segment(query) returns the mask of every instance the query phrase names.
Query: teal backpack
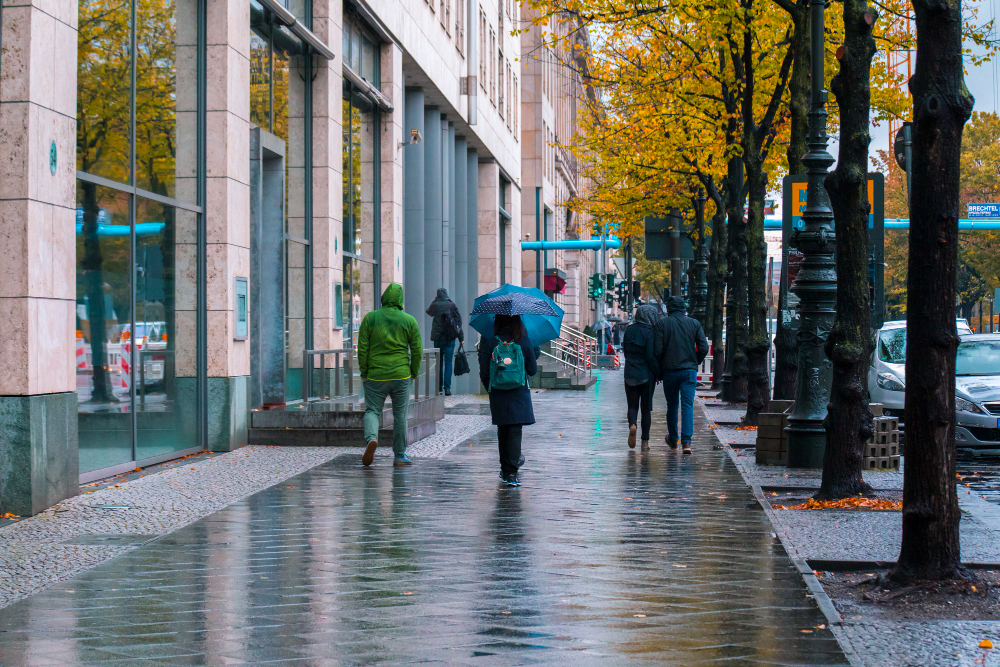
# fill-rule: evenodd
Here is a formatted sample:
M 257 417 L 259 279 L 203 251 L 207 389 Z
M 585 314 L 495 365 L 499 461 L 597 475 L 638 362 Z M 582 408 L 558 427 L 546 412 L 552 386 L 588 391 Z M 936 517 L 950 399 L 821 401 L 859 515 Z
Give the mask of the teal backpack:
M 490 365 L 490 390 L 495 389 L 507 390 L 520 388 L 527 385 L 527 377 L 523 355 L 520 346 L 515 342 L 507 342 L 500 340 L 492 353 Z

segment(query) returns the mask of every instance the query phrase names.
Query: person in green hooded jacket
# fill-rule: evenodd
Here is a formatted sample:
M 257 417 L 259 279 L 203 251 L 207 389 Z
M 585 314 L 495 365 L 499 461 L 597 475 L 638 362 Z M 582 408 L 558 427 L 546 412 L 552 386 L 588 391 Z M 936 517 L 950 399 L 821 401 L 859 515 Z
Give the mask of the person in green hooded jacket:
M 381 295 L 381 308 L 366 314 L 359 328 L 358 341 L 358 361 L 365 394 L 364 434 L 367 445 L 362 460 L 363 466 L 369 466 L 374 460 L 381 414 L 387 397 L 392 400 L 394 466 L 412 465 L 406 454 L 407 413 L 411 379 L 418 376 L 423 351 L 417 319 L 403 311 L 403 287 L 392 282 Z

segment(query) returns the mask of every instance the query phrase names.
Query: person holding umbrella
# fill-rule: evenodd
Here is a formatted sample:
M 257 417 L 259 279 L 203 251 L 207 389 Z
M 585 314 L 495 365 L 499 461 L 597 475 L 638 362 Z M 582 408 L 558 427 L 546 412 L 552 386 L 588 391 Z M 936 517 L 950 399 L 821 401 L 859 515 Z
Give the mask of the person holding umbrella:
M 527 377 L 537 374 L 537 346 L 556 337 L 561 327 L 563 311 L 540 290 L 505 285 L 498 289 L 477 298 L 472 313 L 470 325 L 483 335 L 478 354 L 481 381 L 489 394 L 492 423 L 497 426 L 498 446 L 501 470 L 500 478 L 507 486 L 520 486 L 519 469 L 525 462 L 521 452 L 523 426 L 535 423 Z

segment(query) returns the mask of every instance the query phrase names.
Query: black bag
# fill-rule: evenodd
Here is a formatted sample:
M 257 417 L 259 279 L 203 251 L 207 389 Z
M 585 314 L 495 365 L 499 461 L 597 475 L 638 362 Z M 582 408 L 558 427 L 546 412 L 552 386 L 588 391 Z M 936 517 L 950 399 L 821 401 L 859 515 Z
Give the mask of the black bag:
M 450 341 L 460 338 L 462 331 L 457 309 L 444 314 L 445 319 L 444 326 L 444 332 L 447 340 Z
M 455 354 L 453 372 L 455 376 L 460 376 L 469 373 L 471 370 L 464 348 L 464 343 L 461 343 Z

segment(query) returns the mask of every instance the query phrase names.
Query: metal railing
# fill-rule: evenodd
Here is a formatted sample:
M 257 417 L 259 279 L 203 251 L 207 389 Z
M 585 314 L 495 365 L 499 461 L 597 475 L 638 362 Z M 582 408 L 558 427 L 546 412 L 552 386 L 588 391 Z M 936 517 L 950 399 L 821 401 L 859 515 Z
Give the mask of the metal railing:
M 342 349 L 303 350 L 303 394 L 305 403 L 316 401 L 355 396 L 355 352 L 351 347 Z M 441 361 L 440 348 L 428 348 L 423 351 L 421 367 L 417 377 L 413 379 L 414 401 L 421 397 L 420 386 L 423 382 L 425 396 L 438 394 L 442 391 L 440 373 Z M 313 392 L 313 375 L 318 370 L 319 385 L 315 396 Z M 327 365 L 328 356 L 333 356 L 332 365 Z M 319 366 L 315 365 L 318 356 Z
M 323 400 L 354 395 L 354 351 L 350 348 L 343 349 L 309 350 L 303 350 L 303 392 L 304 402 L 308 403 L 313 400 Z M 319 370 L 320 391 L 314 399 L 312 394 L 313 370 Z M 333 355 L 333 365 L 328 368 L 325 361 L 329 355 Z M 319 357 L 319 368 L 315 366 L 313 362 L 314 357 Z M 342 391 L 346 385 L 347 393 Z
M 549 343 L 552 353 L 542 351 L 543 356 L 553 359 L 567 368 L 572 369 L 574 373 L 588 373 L 592 375 L 594 362 L 598 351 L 597 339 L 567 325 L 561 325 L 560 336 Z

